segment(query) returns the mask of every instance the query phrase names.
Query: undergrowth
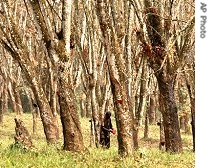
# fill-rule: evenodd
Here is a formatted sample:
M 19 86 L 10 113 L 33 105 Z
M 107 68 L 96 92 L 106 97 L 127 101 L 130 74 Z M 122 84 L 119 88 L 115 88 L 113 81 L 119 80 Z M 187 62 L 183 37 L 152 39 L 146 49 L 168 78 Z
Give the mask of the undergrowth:
M 133 156 L 123 158 L 118 156 L 117 139 L 116 135 L 111 136 L 111 149 L 106 149 L 91 147 L 89 143 L 90 141 L 89 124 L 88 119 L 81 119 L 84 142 L 86 147 L 86 152 L 79 154 L 73 153 L 62 150 L 62 137 L 56 145 L 47 145 L 43 131 L 43 127 L 39 119 L 39 126 L 36 135 L 32 135 L 32 141 L 35 147 L 30 150 L 25 149 L 20 145 L 14 145 L 15 124 L 14 121 L 15 114 L 9 113 L 4 116 L 4 123 L 0 127 L 0 168 L 7 168 L 13 167 L 18 168 L 49 168 L 194 168 L 194 154 L 192 151 L 192 135 L 182 133 L 183 147 L 184 149 L 182 153 L 178 154 L 171 154 L 158 150 L 158 146 L 159 130 L 157 126 L 149 126 L 149 139 L 143 139 L 143 126 L 140 130 L 139 135 L 140 136 L 139 143 L 140 147 Z M 32 118 L 31 114 L 25 114 L 20 118 L 22 118 L 28 130 L 32 134 Z

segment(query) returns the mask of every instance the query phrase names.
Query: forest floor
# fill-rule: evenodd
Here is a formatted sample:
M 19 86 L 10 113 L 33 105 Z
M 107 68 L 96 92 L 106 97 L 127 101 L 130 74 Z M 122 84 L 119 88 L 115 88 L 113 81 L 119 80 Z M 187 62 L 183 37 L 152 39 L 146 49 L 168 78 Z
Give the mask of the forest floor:
M 189 134 L 184 134 L 182 131 L 183 152 L 179 154 L 171 154 L 158 150 L 159 136 L 159 131 L 158 126 L 155 125 L 149 126 L 149 140 L 142 139 L 144 127 L 140 128 L 139 135 L 139 148 L 132 157 L 122 158 L 118 156 L 117 143 L 117 135 L 111 135 L 111 148 L 109 149 L 90 147 L 90 126 L 89 119 L 82 118 L 81 120 L 84 142 L 87 149 L 83 154 L 75 154 L 68 152 L 62 150 L 62 138 L 59 143 L 53 146 L 50 146 L 46 143 L 41 120 L 38 121 L 38 126 L 37 135 L 32 135 L 32 115 L 28 113 L 21 116 L 21 119 L 24 121 L 25 125 L 32 136 L 32 140 L 35 147 L 30 150 L 25 150 L 21 148 L 13 147 L 15 131 L 14 113 L 8 113 L 4 115 L 4 123 L 0 127 L 0 168 L 45 168 L 195 168 L 195 163 L 194 154 L 192 151 L 192 136 Z M 60 129 L 61 138 L 62 136 L 62 130 Z

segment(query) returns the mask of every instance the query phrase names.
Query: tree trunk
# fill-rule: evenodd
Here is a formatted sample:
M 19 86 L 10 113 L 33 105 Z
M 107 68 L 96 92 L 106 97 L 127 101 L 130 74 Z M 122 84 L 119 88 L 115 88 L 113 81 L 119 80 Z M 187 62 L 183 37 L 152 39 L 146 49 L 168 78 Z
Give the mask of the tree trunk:
M 174 79 L 165 80 L 165 82 L 162 78 L 164 77 L 160 76 L 157 76 L 157 79 L 160 91 L 160 103 L 163 107 L 161 113 L 162 111 L 164 129 L 165 135 L 165 141 L 166 151 L 173 152 L 181 152 L 182 150 L 182 144 L 180 132 L 178 116 L 177 111 L 177 107 L 175 102 L 174 91 Z
M 36 135 L 37 133 L 37 121 L 39 114 L 39 109 L 37 105 L 38 104 L 33 103 L 32 115 L 33 119 L 33 135 Z
M 0 94 L 0 124 L 4 123 L 3 122 L 3 97 L 1 92 Z
M 89 90 L 86 95 L 86 104 L 85 102 L 86 115 L 84 115 L 88 118 L 90 118 L 92 113 L 91 104 L 91 95 Z
M 133 135 L 134 141 L 134 148 L 137 149 L 139 148 L 138 141 L 138 134 L 139 126 L 142 126 L 143 124 L 144 115 L 146 106 L 147 92 L 148 83 L 148 79 L 146 63 L 146 59 L 144 58 L 142 58 L 142 68 L 140 84 L 140 90 L 139 101 L 137 106 L 137 110 L 135 112 L 135 118 L 134 133 L 134 137 Z M 148 119 L 148 116 L 147 117 Z
M 135 119 L 134 123 L 133 136 L 134 150 L 135 150 L 139 149 L 139 127 L 137 122 Z
M 19 110 L 17 110 L 17 106 L 14 95 L 14 91 L 11 83 L 10 82 L 8 88 L 9 96 L 11 101 L 13 113 L 14 111 L 15 113 Z
M 86 117 L 86 111 L 84 103 L 84 100 L 82 98 L 80 101 L 79 99 L 80 107 L 80 113 L 82 118 Z
M 153 95 L 150 96 L 149 112 L 148 114 L 149 124 L 155 124 L 156 118 L 156 108 L 155 99 Z
M 149 41 L 146 42 L 145 38 L 140 34 L 144 32 L 139 32 L 138 38 L 141 40 L 144 54 L 146 54 L 151 67 L 154 71 L 157 79 L 160 93 L 160 104 L 162 108 L 163 123 L 164 127 L 166 146 L 166 151 L 171 152 L 177 153 L 182 151 L 182 144 L 180 132 L 178 116 L 177 111 L 177 107 L 175 102 L 174 89 L 174 81 L 176 77 L 176 71 L 178 67 L 180 62 L 178 60 L 177 56 L 175 61 L 176 54 L 169 53 L 166 48 L 167 41 L 163 38 L 165 34 L 168 35 L 170 34 L 169 29 L 163 29 L 160 10 L 152 6 L 152 1 L 148 0 L 144 0 L 145 9 L 147 18 L 146 24 Z M 170 29 L 171 21 L 169 15 L 169 21 L 165 22 Z
M 17 108 L 16 114 L 18 115 L 22 115 L 23 113 L 22 103 L 21 100 L 19 90 L 15 87 L 17 87 L 16 84 L 11 85 L 13 86 L 14 94 L 15 101 Z
M 185 120 L 184 122 L 184 116 L 180 116 L 179 121 L 180 125 L 180 129 L 185 129 L 185 123 L 184 125 Z
M 7 84 L 9 83 L 6 82 L 4 86 L 3 95 L 3 106 L 2 104 L 3 110 L 3 114 L 8 112 L 8 88 Z
M 40 111 L 40 115 L 42 122 L 46 139 L 48 143 L 56 143 L 59 138 L 59 131 L 58 127 L 57 116 L 55 116 L 53 115 L 49 104 L 47 98 L 46 98 L 43 90 L 39 90 L 39 88 L 31 86 L 36 100 Z
M 191 86 L 187 83 L 188 92 L 190 97 L 191 109 L 191 123 L 192 129 L 193 143 L 193 150 L 195 153 L 195 99 L 190 87 Z
M 28 66 L 23 62 L 28 60 L 24 60 L 21 56 L 22 54 L 24 57 L 28 53 L 26 49 L 24 47 L 21 54 L 20 56 L 20 54 L 14 51 L 5 44 L 5 46 L 8 52 L 10 52 L 13 57 L 19 64 L 21 68 L 23 73 L 30 84 L 32 90 L 34 94 L 34 96 L 36 100 L 40 110 L 40 113 L 44 129 L 44 132 L 48 143 L 52 143 L 57 142 L 57 141 L 59 137 L 58 125 L 57 121 L 57 117 L 53 115 L 49 104 L 43 89 L 41 86 L 41 85 L 33 68 L 34 67 Z M 16 32 L 17 37 L 18 36 L 18 32 Z
M 64 142 L 64 146 L 63 149 L 66 150 L 76 152 L 80 152 L 84 150 L 83 138 L 82 135 L 79 118 L 76 107 L 75 100 L 76 100 L 73 89 L 69 85 L 65 79 L 67 78 L 65 76 L 61 76 L 59 79 L 59 91 L 58 95 L 60 107 L 60 113 L 61 121 L 63 129 Z
M 139 147 L 139 122 L 138 117 L 139 116 L 135 115 L 134 124 L 133 134 L 134 148 L 136 151 Z M 139 96 L 135 96 L 135 107 L 138 107 L 139 103 Z M 139 108 L 136 108 L 135 110 L 135 114 L 140 114 L 138 112 Z
M 148 84 L 147 80 L 149 80 L 145 77 L 147 77 L 146 72 L 147 74 L 146 69 L 146 59 L 143 58 L 143 64 L 141 78 L 140 87 L 140 91 L 139 100 L 138 109 L 136 115 L 135 114 L 137 121 L 138 119 L 138 126 L 142 126 L 143 124 L 143 115 L 145 111 L 146 106 L 146 102 L 147 92 L 146 94 L 147 88 L 147 82 Z
M 189 114 L 186 114 L 184 117 L 184 129 L 186 134 L 190 133 L 189 123 L 190 117 L 189 119 Z
M 163 150 L 165 145 L 165 137 L 163 123 L 161 120 L 161 117 L 160 120 L 157 124 L 159 127 L 160 138 L 159 145 L 159 150 Z
M 58 97 L 60 108 L 60 114 L 63 131 L 64 143 L 63 149 L 68 151 L 79 152 L 83 151 L 84 147 L 83 138 L 81 130 L 79 118 L 79 114 L 77 113 L 76 98 L 70 75 L 72 75 L 70 72 L 69 66 L 72 65 L 73 59 L 74 46 L 72 46 L 71 41 L 71 17 L 72 1 L 66 0 L 63 1 L 62 16 L 62 33 L 63 37 L 59 40 L 60 52 L 58 51 L 59 55 L 59 59 L 58 84 Z
M 192 119 L 191 124 L 192 128 L 193 142 L 193 150 L 195 153 L 195 100 L 196 99 L 192 98 L 191 103 L 191 117 Z
M 126 69 L 125 61 L 123 58 L 123 50 L 121 45 L 123 33 L 119 28 L 114 34 L 113 26 L 111 23 L 111 19 L 109 15 L 108 2 L 97 0 L 97 6 L 96 10 L 100 26 L 104 40 L 104 43 L 103 43 L 107 57 L 107 61 L 108 65 L 111 84 L 111 87 L 115 109 L 115 115 L 117 127 L 118 135 L 117 133 L 118 145 L 118 153 L 123 156 L 132 155 L 134 151 L 133 140 L 133 114 L 130 110 L 127 89 L 127 76 L 125 75 Z M 107 30 L 111 30 L 111 35 L 109 31 Z M 119 24 L 123 24 L 120 21 Z M 117 27 L 114 28 L 117 29 Z
M 95 141 L 95 136 L 93 123 L 92 119 L 89 120 L 90 124 L 90 145 L 88 146 L 92 147 L 94 143 L 94 146 L 96 144 Z
M 0 124 L 3 123 L 4 112 L 5 114 L 8 110 L 8 89 L 6 81 L 0 88 Z
M 144 139 L 148 139 L 149 137 L 149 123 L 148 116 L 148 112 L 147 110 L 145 117 L 145 121 L 144 134 Z
M 133 153 L 134 146 L 133 141 L 133 136 L 132 138 L 133 132 L 133 127 L 132 119 L 130 114 L 128 105 L 126 101 L 127 97 L 124 89 L 120 89 L 120 85 L 117 83 L 113 83 L 112 78 L 111 80 L 111 85 L 113 96 L 114 103 L 115 107 L 115 115 L 117 128 L 118 134 L 117 133 L 118 145 L 118 150 L 119 154 L 123 156 L 132 155 Z M 117 98 L 119 97 L 118 94 L 121 93 L 122 95 L 121 99 Z
M 101 125 L 99 118 L 99 111 L 97 109 L 96 95 L 95 92 L 95 85 L 91 90 L 91 102 L 92 112 L 93 126 L 94 130 L 95 142 L 96 147 L 99 147 L 100 129 L 100 125 Z

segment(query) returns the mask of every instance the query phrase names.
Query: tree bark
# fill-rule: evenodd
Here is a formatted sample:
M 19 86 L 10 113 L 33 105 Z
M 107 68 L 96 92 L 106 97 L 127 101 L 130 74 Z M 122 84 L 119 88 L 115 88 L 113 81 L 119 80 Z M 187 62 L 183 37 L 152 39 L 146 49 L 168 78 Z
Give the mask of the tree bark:
M 100 126 L 101 124 L 99 118 L 99 112 L 97 106 L 96 97 L 95 91 L 96 92 L 95 88 L 96 90 L 95 85 L 91 90 L 91 102 L 92 112 L 93 126 L 94 130 L 95 142 L 96 147 L 99 147 L 99 143 L 100 131 Z
M 111 85 L 113 96 L 114 104 L 116 109 L 115 114 L 117 128 L 118 134 L 117 133 L 118 145 L 118 150 L 119 154 L 125 156 L 134 154 L 133 153 L 134 147 L 133 140 L 133 136 L 132 138 L 133 132 L 133 123 L 132 118 L 130 114 L 129 109 L 127 102 L 127 97 L 124 89 L 121 89 L 119 83 L 115 81 L 117 80 L 111 79 Z M 121 99 L 117 98 L 119 97 L 118 94 L 121 93 L 122 95 Z
M 91 98 L 90 91 L 88 91 L 86 95 L 86 99 L 85 106 L 86 112 L 85 116 L 88 118 L 90 118 L 92 113 L 91 104 Z
M 59 93 L 58 95 L 60 107 L 60 113 L 61 121 L 63 129 L 64 141 L 64 145 L 63 149 L 66 150 L 76 152 L 80 152 L 84 150 L 83 138 L 80 125 L 79 118 L 76 108 L 74 91 L 67 85 L 66 81 L 65 80 L 64 82 L 62 77 L 60 80 L 59 78 Z
M 86 111 L 84 103 L 84 100 L 82 99 L 79 101 L 80 105 L 80 114 L 82 118 L 86 117 Z
M 161 117 L 160 120 L 157 124 L 159 127 L 159 133 L 160 137 L 159 141 L 160 139 L 159 144 L 159 150 L 163 150 L 165 146 L 165 137 L 163 123 L 161 120 Z
M 160 103 L 163 107 L 163 109 L 161 112 L 163 117 L 163 121 L 165 136 L 165 141 L 166 151 L 173 152 L 181 152 L 182 150 L 182 144 L 180 132 L 178 116 L 177 111 L 177 107 L 175 102 L 174 91 L 174 79 L 162 80 L 163 76 L 158 76 L 157 79 L 160 91 Z
M 0 94 L 0 124 L 4 123 L 3 122 L 3 97 L 1 92 Z
M 184 117 L 184 129 L 186 134 L 190 133 L 189 121 L 190 119 L 189 114 L 186 114 Z
M 60 108 L 60 114 L 63 131 L 64 141 L 64 145 L 63 149 L 68 151 L 79 152 L 83 151 L 84 149 L 83 138 L 80 125 L 79 117 L 77 111 L 76 103 L 76 99 L 71 79 L 69 76 L 73 74 L 70 74 L 69 66 L 72 64 L 73 60 L 73 55 L 74 47 L 70 48 L 71 46 L 70 40 L 71 36 L 71 15 L 72 1 L 65 0 L 63 1 L 62 18 L 62 26 L 63 36 L 64 37 L 59 40 L 60 46 L 59 60 L 58 83 L 58 97 Z
M 151 124 L 155 124 L 156 118 L 156 108 L 155 99 L 153 95 L 151 95 L 150 97 L 149 112 L 148 114 L 149 124 L 153 125 Z
M 144 38 L 139 34 L 138 36 L 141 40 L 144 54 L 146 55 L 151 67 L 154 71 L 156 76 L 159 88 L 160 94 L 160 104 L 162 107 L 163 124 L 164 126 L 166 151 L 174 153 L 182 152 L 182 143 L 181 139 L 177 109 L 174 93 L 174 82 L 176 78 L 176 71 L 178 67 L 178 57 L 175 63 L 175 57 L 172 58 L 171 54 L 166 50 L 166 41 L 162 37 L 163 33 L 169 35 L 169 28 L 163 31 L 159 8 L 153 7 L 150 0 L 144 0 L 145 9 L 147 17 L 147 21 L 146 23 L 149 40 L 147 43 Z M 171 22 L 167 21 L 168 26 L 170 26 Z
M 6 81 L 5 84 L 4 82 L 0 88 L 0 124 L 3 123 L 4 114 L 7 112 L 8 112 L 8 87 Z
M 44 92 L 42 88 L 39 87 L 42 85 L 36 84 L 35 83 L 31 86 L 34 94 L 34 96 L 36 100 L 40 111 L 40 115 L 42 122 L 46 139 L 48 143 L 56 143 L 59 138 L 59 132 L 57 120 L 57 116 L 54 116 L 52 112 L 47 98 L 46 97 Z
M 6 16 L 9 21 L 10 25 L 9 25 L 12 31 L 10 33 L 11 37 L 16 37 L 14 38 L 7 38 L 7 40 L 11 43 L 16 45 L 15 47 L 13 46 L 8 45 L 5 41 L 1 39 L 1 42 L 4 47 L 11 55 L 17 62 L 21 69 L 33 92 L 38 105 L 40 110 L 40 113 L 43 125 L 46 138 L 48 143 L 52 143 L 57 142 L 58 138 L 59 138 L 58 125 L 56 116 L 53 115 L 51 109 L 44 91 L 40 82 L 39 77 L 37 77 L 36 69 L 36 65 L 34 65 L 31 61 L 28 56 L 30 55 L 27 45 L 22 39 L 22 36 L 20 30 L 16 24 L 16 23 L 13 18 L 9 15 Z M 37 6 L 37 0 L 36 2 L 32 1 L 29 2 L 34 3 L 36 3 L 36 8 Z M 17 51 L 16 48 L 20 48 Z
M 11 82 L 10 82 L 8 86 L 9 97 L 10 97 L 12 108 L 13 112 L 15 112 L 16 114 L 17 110 L 17 105 L 15 101 L 14 92 Z
M 15 82 L 13 82 L 12 86 L 13 88 L 15 101 L 17 109 L 16 114 L 18 115 L 22 115 L 23 113 L 22 103 L 21 100 L 19 90 L 18 90 Z
M 107 55 L 107 61 L 108 65 L 111 84 L 111 87 L 115 109 L 115 115 L 117 127 L 118 135 L 117 133 L 118 145 L 118 153 L 123 156 L 132 155 L 134 151 L 133 138 L 133 113 L 130 111 L 127 90 L 127 86 L 125 73 L 126 71 L 125 60 L 123 60 L 123 55 L 121 45 L 120 43 L 122 39 L 123 33 L 121 30 L 114 32 L 113 27 L 111 24 L 111 20 L 108 9 L 109 4 L 105 1 L 97 0 L 97 5 L 96 10 L 99 22 L 103 37 L 104 41 L 104 45 L 105 51 Z M 110 35 L 108 30 L 112 30 Z M 112 37 L 109 39 L 109 35 Z
M 190 86 L 188 82 L 187 84 L 188 92 L 190 97 L 191 109 L 191 126 L 192 130 L 193 142 L 193 150 L 195 153 L 195 98 L 193 94 Z
M 149 137 L 149 123 L 148 116 L 148 112 L 147 110 L 145 117 L 145 121 L 144 134 L 144 139 L 148 139 Z
M 185 129 L 184 121 L 185 123 L 184 119 L 184 116 L 180 116 L 179 121 L 180 125 L 180 129 Z
M 36 103 L 33 103 L 32 113 L 33 121 L 33 135 L 36 135 L 37 133 L 37 121 L 39 114 L 39 109 Z

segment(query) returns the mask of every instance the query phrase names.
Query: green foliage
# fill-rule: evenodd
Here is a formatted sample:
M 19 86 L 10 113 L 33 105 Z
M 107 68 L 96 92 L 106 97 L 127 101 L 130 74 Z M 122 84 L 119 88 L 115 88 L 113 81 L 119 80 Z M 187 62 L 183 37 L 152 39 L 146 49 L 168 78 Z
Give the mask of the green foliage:
M 169 154 L 165 152 L 158 150 L 158 146 L 159 138 L 157 126 L 150 126 L 150 138 L 146 140 L 140 138 L 140 149 L 136 151 L 134 155 L 130 157 L 124 158 L 119 157 L 117 149 L 117 137 L 113 135 L 111 138 L 111 148 L 107 150 L 107 149 L 89 147 L 89 125 L 88 119 L 81 119 L 83 131 L 84 139 L 87 148 L 85 152 L 80 154 L 73 153 L 62 150 L 62 139 L 58 144 L 50 146 L 46 144 L 45 139 L 42 128 L 41 121 L 39 121 L 39 128 L 37 136 L 33 135 L 32 134 L 32 138 L 35 148 L 28 150 L 24 149 L 19 145 L 14 145 L 14 139 L 15 127 L 13 118 L 15 114 L 11 113 L 6 115 L 4 124 L 0 126 L 0 168 L 8 168 L 12 167 L 19 168 L 25 168 L 29 167 L 38 168 L 97 168 L 194 168 L 194 154 L 192 151 L 192 142 L 191 135 L 182 135 L 184 145 L 184 152 L 179 154 Z M 32 131 L 32 118 L 30 114 L 24 114 L 22 118 L 26 126 L 31 133 Z M 140 137 L 143 137 L 143 128 L 140 128 Z

